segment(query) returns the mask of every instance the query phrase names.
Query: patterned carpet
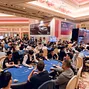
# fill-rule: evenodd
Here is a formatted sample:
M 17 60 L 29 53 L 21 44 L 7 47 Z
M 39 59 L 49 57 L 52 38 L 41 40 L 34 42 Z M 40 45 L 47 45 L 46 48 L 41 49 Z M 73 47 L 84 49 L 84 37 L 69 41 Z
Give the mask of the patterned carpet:
M 84 87 L 79 89 L 89 89 L 89 73 L 88 72 L 84 72 L 82 75 L 82 78 L 83 84 L 81 85 Z

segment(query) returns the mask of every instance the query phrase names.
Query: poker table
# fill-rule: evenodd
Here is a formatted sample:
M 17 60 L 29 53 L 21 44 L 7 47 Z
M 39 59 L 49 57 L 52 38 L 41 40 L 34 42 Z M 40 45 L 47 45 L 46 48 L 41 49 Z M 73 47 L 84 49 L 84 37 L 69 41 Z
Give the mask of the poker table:
M 26 67 L 22 65 L 18 68 L 14 67 L 6 69 L 4 70 L 7 71 L 11 72 L 12 76 L 12 86 L 18 86 L 26 84 L 28 77 L 28 76 L 31 72 L 33 69 L 33 68 Z M 50 61 L 44 60 L 45 65 L 45 69 L 49 72 L 50 72 L 50 68 L 55 64 L 56 65 L 60 65 L 61 67 L 62 63 L 56 60 L 48 60 Z M 18 82 L 14 82 L 15 79 L 19 81 Z

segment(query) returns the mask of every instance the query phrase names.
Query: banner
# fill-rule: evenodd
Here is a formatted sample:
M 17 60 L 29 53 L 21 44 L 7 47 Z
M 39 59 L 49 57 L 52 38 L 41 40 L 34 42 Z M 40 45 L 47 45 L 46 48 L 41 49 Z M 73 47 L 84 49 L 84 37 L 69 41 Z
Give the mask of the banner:
M 61 22 L 61 35 L 70 35 L 72 32 L 73 27 L 74 29 L 74 25 L 72 23 L 66 22 Z
M 79 32 L 78 42 L 81 43 L 81 42 L 85 43 L 89 43 L 89 30 L 84 29 L 80 29 Z

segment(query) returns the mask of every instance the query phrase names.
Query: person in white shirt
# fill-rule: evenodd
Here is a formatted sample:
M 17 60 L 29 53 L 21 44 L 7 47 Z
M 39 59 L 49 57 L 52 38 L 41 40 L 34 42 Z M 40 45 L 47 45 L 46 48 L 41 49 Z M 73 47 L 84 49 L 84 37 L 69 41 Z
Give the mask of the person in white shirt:
M 31 50 L 32 49 L 31 45 L 28 45 L 26 49 L 27 50 Z
M 35 48 L 39 50 L 42 49 L 42 44 L 40 42 L 37 47 Z
M 47 49 L 47 47 L 45 43 L 44 46 L 43 45 L 42 50 Z
M 35 62 L 35 58 L 33 54 L 34 54 L 34 51 L 33 50 L 29 50 L 28 54 L 25 55 L 22 63 L 24 66 L 31 67 L 31 65 L 30 64 L 34 62 Z

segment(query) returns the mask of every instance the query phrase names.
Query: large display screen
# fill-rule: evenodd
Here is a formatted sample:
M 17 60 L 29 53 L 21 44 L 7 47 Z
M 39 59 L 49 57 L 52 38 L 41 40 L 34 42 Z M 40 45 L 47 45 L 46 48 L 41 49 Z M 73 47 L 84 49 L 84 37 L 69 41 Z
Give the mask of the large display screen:
M 44 25 L 40 25 L 40 23 L 36 24 L 31 24 L 30 27 L 30 35 L 50 35 L 50 28 L 49 23 L 45 22 L 44 21 Z
M 74 24 L 67 22 L 63 22 L 62 20 L 61 25 L 61 35 L 70 35 L 72 32 L 73 27 L 74 29 Z
M 80 43 L 82 41 L 84 43 L 89 43 L 89 30 L 84 29 L 80 29 L 79 32 L 78 42 Z
M 57 42 L 57 38 L 54 36 L 50 36 L 49 39 L 50 42 Z

